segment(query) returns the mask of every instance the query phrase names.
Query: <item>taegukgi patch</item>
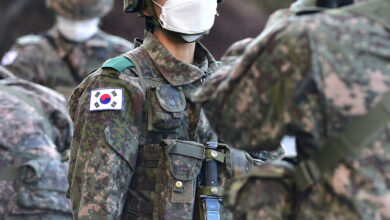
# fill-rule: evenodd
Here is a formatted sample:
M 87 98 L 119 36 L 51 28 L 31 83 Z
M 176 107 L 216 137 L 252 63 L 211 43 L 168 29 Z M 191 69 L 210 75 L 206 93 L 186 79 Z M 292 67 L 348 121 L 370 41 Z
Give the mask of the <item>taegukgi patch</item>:
M 91 94 L 89 111 L 93 111 L 112 110 L 122 110 L 123 106 L 123 89 L 119 88 L 103 88 L 101 89 L 97 89 L 91 90 Z

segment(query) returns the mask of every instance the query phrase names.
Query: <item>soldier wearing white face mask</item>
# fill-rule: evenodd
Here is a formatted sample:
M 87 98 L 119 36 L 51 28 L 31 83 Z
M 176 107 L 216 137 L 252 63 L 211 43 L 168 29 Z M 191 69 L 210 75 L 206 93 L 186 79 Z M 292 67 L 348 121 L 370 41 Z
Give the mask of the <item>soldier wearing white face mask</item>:
M 80 83 L 86 74 L 99 67 L 101 63 L 105 60 L 123 53 L 133 48 L 132 43 L 118 37 L 105 33 L 99 29 L 99 23 L 101 18 L 111 11 L 113 4 L 113 0 L 47 0 L 47 6 L 56 12 L 57 18 L 54 27 L 46 32 L 39 34 L 20 37 L 12 47 L 10 51 L 5 54 L 0 63 L 21 78 L 47 86 L 56 90 L 68 97 L 73 89 Z
M 129 12 L 139 12 L 146 18 L 147 28 L 143 44 L 130 51 L 107 61 L 98 69 L 87 77 L 74 91 L 69 101 L 69 111 L 75 125 L 68 176 L 69 189 L 67 194 L 71 197 L 74 218 L 79 220 L 110 219 L 143 220 L 179 220 L 206 219 L 231 220 L 232 216 L 222 203 L 223 187 L 235 175 L 248 171 L 252 166 L 252 160 L 248 154 L 219 143 L 218 138 L 209 125 L 202 110 L 190 100 L 192 94 L 202 83 L 204 79 L 211 76 L 218 67 L 217 63 L 207 49 L 197 41 L 212 28 L 217 11 L 217 0 L 143 0 L 125 1 L 125 10 Z

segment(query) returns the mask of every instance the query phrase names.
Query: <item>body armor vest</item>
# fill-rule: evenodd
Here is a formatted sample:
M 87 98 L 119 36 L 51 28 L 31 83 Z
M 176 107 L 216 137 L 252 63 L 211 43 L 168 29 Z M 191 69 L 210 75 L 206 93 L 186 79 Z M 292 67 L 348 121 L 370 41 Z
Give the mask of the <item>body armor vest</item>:
M 123 210 L 122 219 L 192 219 L 195 207 L 195 195 L 197 187 L 197 177 L 200 172 L 205 153 L 204 143 L 199 143 L 201 139 L 197 129 L 200 111 L 194 104 L 187 102 L 185 95 L 189 92 L 188 88 L 173 86 L 166 81 L 156 68 L 151 59 L 142 46 L 124 55 L 132 61 L 136 68 L 136 73 L 140 79 L 141 85 L 146 95 L 143 116 L 144 131 L 141 138 L 136 166 L 129 189 L 125 206 Z M 195 114 L 196 120 L 193 118 Z
M 209 196 L 222 200 L 223 188 L 230 178 L 247 172 L 253 167 L 253 160 L 246 152 L 234 149 L 224 144 L 218 144 L 214 150 L 204 148 L 207 142 L 218 142 L 217 137 L 209 126 L 206 117 L 199 107 L 186 100 L 201 84 L 200 79 L 190 84 L 181 86 L 173 86 L 163 78 L 144 48 L 139 47 L 127 53 L 107 61 L 102 68 L 111 68 L 120 73 L 125 69 L 135 67 L 135 73 L 139 78 L 141 86 L 145 94 L 145 101 L 143 105 L 143 132 L 140 138 L 136 166 L 126 197 L 126 201 L 122 213 L 121 219 L 200 219 L 205 208 L 195 199 L 196 195 L 203 198 Z M 215 160 L 218 164 L 216 169 L 217 182 L 211 187 L 204 184 L 206 172 L 202 172 L 204 161 Z M 232 219 L 231 212 L 222 206 L 219 211 L 221 220 Z

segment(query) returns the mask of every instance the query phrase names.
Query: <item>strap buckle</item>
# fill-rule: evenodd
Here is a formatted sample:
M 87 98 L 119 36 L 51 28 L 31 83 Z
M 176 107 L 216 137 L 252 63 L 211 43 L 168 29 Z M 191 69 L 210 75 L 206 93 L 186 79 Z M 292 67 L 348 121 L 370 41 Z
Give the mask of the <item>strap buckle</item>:
M 308 160 L 300 162 L 298 166 L 295 169 L 295 181 L 299 190 L 304 191 L 318 180 L 321 178 L 321 171 L 317 164 L 311 159 Z

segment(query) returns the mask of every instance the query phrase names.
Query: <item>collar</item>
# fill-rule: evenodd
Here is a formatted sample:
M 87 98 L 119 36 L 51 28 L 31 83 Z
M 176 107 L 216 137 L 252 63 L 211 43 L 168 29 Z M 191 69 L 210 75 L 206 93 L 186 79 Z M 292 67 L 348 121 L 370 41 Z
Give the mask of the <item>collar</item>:
M 168 82 L 174 86 L 180 86 L 190 84 L 214 72 L 218 68 L 217 64 L 215 60 L 207 49 L 201 44 L 197 42 L 195 51 L 194 60 L 194 65 L 183 62 L 175 58 L 166 48 L 153 34 L 149 32 L 145 32 L 145 38 L 144 42 L 142 46 L 147 52 L 151 58 L 153 62 L 162 75 Z
M 68 54 L 72 52 L 73 49 L 77 47 L 96 48 L 104 48 L 108 46 L 108 42 L 105 39 L 105 34 L 103 31 L 99 30 L 94 36 L 87 40 L 83 42 L 76 42 L 70 41 L 64 38 L 55 27 L 48 32 L 48 35 L 52 37 L 54 41 L 55 46 L 61 59 L 68 55 Z

